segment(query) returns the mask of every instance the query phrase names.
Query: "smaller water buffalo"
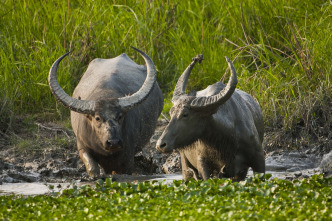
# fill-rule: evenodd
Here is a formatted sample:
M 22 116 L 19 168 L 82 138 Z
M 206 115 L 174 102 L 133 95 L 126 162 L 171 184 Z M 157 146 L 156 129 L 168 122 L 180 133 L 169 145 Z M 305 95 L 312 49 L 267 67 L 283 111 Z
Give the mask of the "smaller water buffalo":
M 170 111 L 171 119 L 160 138 L 155 145 L 158 151 L 165 152 L 169 152 L 176 148 L 180 153 L 183 179 L 186 180 L 191 177 L 197 179 L 201 178 L 205 180 L 217 173 L 221 177 L 231 178 L 235 180 L 244 180 L 250 166 L 254 172 L 265 173 L 265 165 L 264 152 L 262 146 L 264 130 L 263 119 L 259 104 L 255 101 L 253 97 L 243 91 L 236 89 L 237 81 L 236 71 L 231 61 L 226 56 L 226 60 L 231 71 L 231 76 L 229 82 L 225 85 L 219 82 L 209 86 L 204 90 L 192 93 L 188 95 L 185 93 L 188 78 L 196 62 L 200 63 L 203 59 L 202 55 L 198 55 L 187 68 L 180 77 L 175 88 L 172 100 L 173 106 Z
M 123 173 L 130 174 L 134 168 L 134 155 L 138 151 L 147 143 L 154 132 L 158 118 L 163 108 L 163 97 L 160 89 L 156 81 L 156 69 L 151 59 L 145 53 L 135 48 L 144 59 L 147 65 L 138 65 L 125 54 L 123 54 L 111 59 L 95 59 L 91 62 L 74 91 L 73 96 L 70 96 L 62 89 L 57 80 L 57 72 L 58 66 L 61 61 L 67 54 L 62 56 L 54 62 L 49 73 L 49 85 L 51 90 L 54 95 L 63 105 L 71 110 L 71 119 L 72 127 L 77 139 L 77 146 L 80 157 L 84 164 L 89 175 L 94 178 L 100 177 L 100 167 L 106 174 L 119 173 Z

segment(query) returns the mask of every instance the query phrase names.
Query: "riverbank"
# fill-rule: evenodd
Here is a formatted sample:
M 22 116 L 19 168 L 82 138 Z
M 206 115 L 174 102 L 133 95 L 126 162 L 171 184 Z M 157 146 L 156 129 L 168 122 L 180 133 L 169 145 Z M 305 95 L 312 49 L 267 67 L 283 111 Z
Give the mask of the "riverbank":
M 62 123 L 42 123 L 34 122 L 34 124 L 29 126 L 26 125 L 6 137 L 1 136 L 0 161 L 0 184 L 13 183 L 57 183 L 86 182 L 92 181 L 86 172 L 85 167 L 79 157 L 76 148 L 75 134 Z M 271 138 L 265 137 L 266 161 L 266 173 L 272 174 L 272 177 L 276 177 L 289 180 L 307 178 L 315 174 L 323 173 L 320 165 L 324 155 L 328 154 L 331 150 L 331 143 L 319 144 L 313 144 L 310 146 L 300 147 L 292 150 L 286 147 L 282 148 L 272 147 Z M 118 175 L 114 176 L 115 180 L 127 182 L 143 180 L 149 180 L 162 177 L 168 174 L 170 178 L 165 177 L 166 180 L 173 180 L 172 175 L 181 175 L 180 162 L 180 157 L 178 153 L 174 152 L 170 154 L 160 154 L 155 148 L 155 144 L 167 123 L 165 120 L 159 120 L 157 129 L 150 141 L 135 157 L 136 170 L 131 177 L 127 175 Z M 253 175 L 250 171 L 248 176 Z

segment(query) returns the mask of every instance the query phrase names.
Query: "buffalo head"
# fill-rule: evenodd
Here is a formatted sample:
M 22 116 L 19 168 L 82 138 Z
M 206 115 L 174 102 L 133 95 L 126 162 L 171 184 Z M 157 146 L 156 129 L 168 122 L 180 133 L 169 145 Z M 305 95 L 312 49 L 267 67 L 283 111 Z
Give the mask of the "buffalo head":
M 84 127 L 85 133 L 79 133 L 86 137 L 81 139 L 84 140 L 84 145 L 92 147 L 100 153 L 106 155 L 122 149 L 123 147 L 122 126 L 128 112 L 141 103 L 147 98 L 153 89 L 156 79 L 156 69 L 151 59 L 143 52 L 135 48 L 132 48 L 139 52 L 146 62 L 147 70 L 147 76 L 141 88 L 136 92 L 127 96 L 109 96 L 108 94 L 112 93 L 113 95 L 118 93 L 109 89 L 105 90 L 101 90 L 94 94 L 86 100 L 81 99 L 80 97 L 75 98 L 69 95 L 62 89 L 57 80 L 57 72 L 58 66 L 62 59 L 68 55 L 67 53 L 56 60 L 52 66 L 49 73 L 49 85 L 52 92 L 57 99 L 66 107 L 75 112 L 82 114 L 87 118 L 77 130 Z M 86 136 L 87 133 L 92 136 Z M 75 115 L 76 118 L 79 115 Z M 78 134 L 78 139 L 80 139 Z
M 212 91 L 210 96 L 200 96 L 200 92 L 193 95 L 189 95 L 185 93 L 188 78 L 196 62 L 202 62 L 202 55 L 199 55 L 194 58 L 192 62 L 183 73 L 179 79 L 175 88 L 174 91 L 172 100 L 173 106 L 170 111 L 171 120 L 165 129 L 163 133 L 157 142 L 156 149 L 162 152 L 169 152 L 175 149 L 186 147 L 196 141 L 203 136 L 206 131 L 205 129 L 215 123 L 212 118 L 214 113 L 216 113 L 219 107 L 229 99 L 235 90 L 237 83 L 237 78 L 235 69 L 232 63 L 228 57 L 225 58 L 231 71 L 231 76 L 229 81 L 225 87 L 217 87 L 219 91 Z M 205 90 L 209 90 L 209 86 L 208 88 Z

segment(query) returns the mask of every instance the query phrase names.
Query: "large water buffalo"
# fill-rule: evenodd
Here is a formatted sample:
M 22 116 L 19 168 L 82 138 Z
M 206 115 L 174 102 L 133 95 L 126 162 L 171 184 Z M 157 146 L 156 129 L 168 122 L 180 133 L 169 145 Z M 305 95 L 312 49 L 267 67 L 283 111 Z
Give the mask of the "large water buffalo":
M 157 142 L 156 147 L 160 152 L 169 152 L 174 149 L 178 149 L 180 153 L 183 178 L 186 180 L 190 177 L 206 179 L 210 178 L 212 174 L 217 174 L 221 177 L 231 178 L 235 180 L 244 180 L 250 166 L 254 172 L 265 173 L 265 167 L 264 152 L 262 146 L 264 130 L 263 119 L 259 104 L 248 94 L 240 90 L 236 89 L 237 81 L 236 71 L 231 61 L 226 57 L 231 73 L 230 81 L 225 85 L 219 82 L 209 86 L 204 90 L 187 95 L 185 92 L 188 78 L 192 69 L 196 62 L 201 62 L 203 58 L 201 55 L 193 59 L 193 61 L 183 73 L 179 79 L 175 88 L 172 100 L 173 106 L 170 111 L 171 119 L 160 138 Z
M 95 59 L 91 62 L 74 91 L 73 95 L 69 96 L 60 86 L 57 80 L 57 72 L 58 66 L 61 61 L 68 53 L 57 59 L 52 66 L 49 73 L 49 85 L 51 90 L 54 95 L 63 105 L 71 110 L 71 119 L 72 127 L 77 139 L 77 146 L 80 157 L 84 164 L 89 175 L 94 178 L 113 173 L 125 173 L 130 174 L 133 170 L 135 153 L 143 147 L 149 140 L 155 129 L 157 120 L 163 108 L 163 97 L 160 89 L 156 81 L 156 69 L 151 59 L 145 53 L 135 48 L 144 59 L 147 65 L 138 65 L 125 54 L 119 56 L 111 59 Z M 104 171 L 100 175 L 100 166 Z

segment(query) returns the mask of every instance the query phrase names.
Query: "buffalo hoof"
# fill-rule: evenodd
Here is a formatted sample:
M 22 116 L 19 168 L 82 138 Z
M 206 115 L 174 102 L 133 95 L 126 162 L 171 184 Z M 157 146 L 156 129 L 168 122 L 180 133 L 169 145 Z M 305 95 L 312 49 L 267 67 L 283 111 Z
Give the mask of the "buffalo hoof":
M 199 180 L 199 177 L 197 172 L 193 169 L 189 167 L 188 167 L 186 171 L 186 173 L 184 177 L 184 180 L 189 180 L 187 179 L 192 178 L 196 180 L 196 181 Z
M 94 170 L 87 170 L 88 174 L 89 174 L 90 178 L 94 179 L 98 179 L 101 178 L 100 169 L 98 168 L 94 168 Z

